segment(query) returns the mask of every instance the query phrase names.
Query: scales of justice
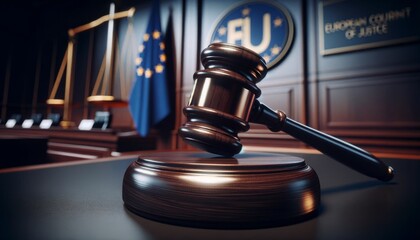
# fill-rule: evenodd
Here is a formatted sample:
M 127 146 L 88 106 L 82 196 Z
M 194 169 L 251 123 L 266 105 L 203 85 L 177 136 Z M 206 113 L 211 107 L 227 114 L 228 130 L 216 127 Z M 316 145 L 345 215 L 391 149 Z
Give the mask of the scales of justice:
M 75 73 L 77 41 L 78 35 L 83 33 L 89 36 L 89 44 L 88 48 L 85 85 L 85 101 L 83 104 L 83 118 L 88 118 L 88 105 L 101 108 L 105 110 L 112 108 L 126 107 L 128 103 L 126 98 L 130 82 L 132 68 L 134 67 L 131 54 L 134 54 L 135 44 L 133 25 L 133 17 L 135 12 L 135 8 L 131 8 L 125 11 L 115 12 L 115 3 L 110 3 L 110 13 L 90 22 L 68 30 L 68 42 L 67 47 L 49 96 L 46 102 L 49 107 L 54 107 L 63 108 L 63 118 L 59 125 L 65 128 L 74 127 L 75 123 L 71 121 L 73 102 L 73 87 L 75 79 Z M 99 27 L 108 23 L 106 35 L 106 48 L 93 86 L 90 86 L 90 79 L 93 74 L 93 55 L 103 53 L 94 53 L 95 32 Z M 127 22 L 126 29 L 123 40 L 119 39 L 115 30 L 119 28 L 123 24 L 115 21 L 125 19 Z M 60 86 L 64 85 L 64 96 L 60 98 Z M 65 80 L 63 85 L 62 83 L 63 77 Z
M 363 174 L 386 182 L 393 178 L 393 169 L 369 153 L 348 143 L 297 122 L 287 117 L 285 113 L 272 110 L 256 99 L 262 94 L 256 84 L 264 78 L 267 72 L 265 61 L 256 53 L 243 47 L 222 43 L 213 43 L 201 52 L 201 61 L 205 69 L 197 71 L 194 75 L 195 82 L 189 105 L 182 109 L 188 120 L 179 130 L 180 136 L 188 143 L 206 152 L 158 152 L 142 155 L 127 168 L 123 181 L 123 198 L 126 208 L 143 217 L 171 224 L 208 228 L 256 228 L 277 226 L 301 221 L 317 215 L 320 205 L 320 186 L 317 174 L 302 158 L 284 154 L 252 152 L 241 152 L 242 145 L 237 133 L 248 131 L 250 122 L 266 125 L 272 132 L 283 131 L 315 148 L 334 159 Z

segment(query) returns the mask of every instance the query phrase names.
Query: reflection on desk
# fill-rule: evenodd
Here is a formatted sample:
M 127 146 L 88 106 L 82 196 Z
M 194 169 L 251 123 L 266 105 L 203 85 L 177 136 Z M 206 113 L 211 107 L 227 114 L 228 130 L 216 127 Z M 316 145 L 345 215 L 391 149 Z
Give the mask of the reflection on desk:
M 321 211 L 317 217 L 295 224 L 271 228 L 242 230 L 218 230 L 182 227 L 155 222 L 135 215 L 125 209 L 121 196 L 123 175 L 129 164 L 135 160 L 138 156 L 128 156 L 89 161 L 78 164 L 74 162 L 60 166 L 36 167 L 22 171 L 0 170 L 0 229 L 1 237 L 7 239 L 419 239 L 420 233 L 418 226 L 420 219 L 420 189 L 417 185 L 420 181 L 420 162 L 415 160 L 393 159 L 383 159 L 397 170 L 396 178 L 387 184 L 364 176 L 322 155 L 314 154 L 289 154 L 305 158 L 307 163 L 315 169 L 321 182 Z

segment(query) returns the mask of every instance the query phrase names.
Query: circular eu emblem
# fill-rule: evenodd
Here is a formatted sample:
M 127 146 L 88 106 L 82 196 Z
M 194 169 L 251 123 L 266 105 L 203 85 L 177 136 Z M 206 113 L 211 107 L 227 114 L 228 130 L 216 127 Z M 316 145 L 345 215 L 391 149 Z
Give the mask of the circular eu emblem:
M 225 42 L 246 47 L 254 51 L 260 55 L 265 59 L 268 68 L 272 67 L 285 57 L 293 41 L 294 30 L 293 21 L 288 11 L 280 5 L 261 1 L 257 2 L 246 2 L 239 5 L 235 6 L 220 18 L 213 29 L 210 42 Z

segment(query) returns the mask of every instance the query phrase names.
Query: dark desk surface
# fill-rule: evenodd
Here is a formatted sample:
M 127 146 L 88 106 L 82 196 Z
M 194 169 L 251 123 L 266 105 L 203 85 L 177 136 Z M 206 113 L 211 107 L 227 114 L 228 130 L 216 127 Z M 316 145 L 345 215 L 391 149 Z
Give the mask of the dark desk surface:
M 383 183 L 366 177 L 322 155 L 289 154 L 302 157 L 315 169 L 320 177 L 322 210 L 315 218 L 296 224 L 274 228 L 243 230 L 218 230 L 191 228 L 169 225 L 151 221 L 135 215 L 125 209 L 121 198 L 123 174 L 130 163 L 135 160 L 135 156 L 115 158 L 111 161 L 98 162 L 0 174 L 0 239 L 211 239 L 420 239 L 420 160 L 387 159 L 383 160 L 394 167 L 397 172 L 395 179 L 389 183 Z

